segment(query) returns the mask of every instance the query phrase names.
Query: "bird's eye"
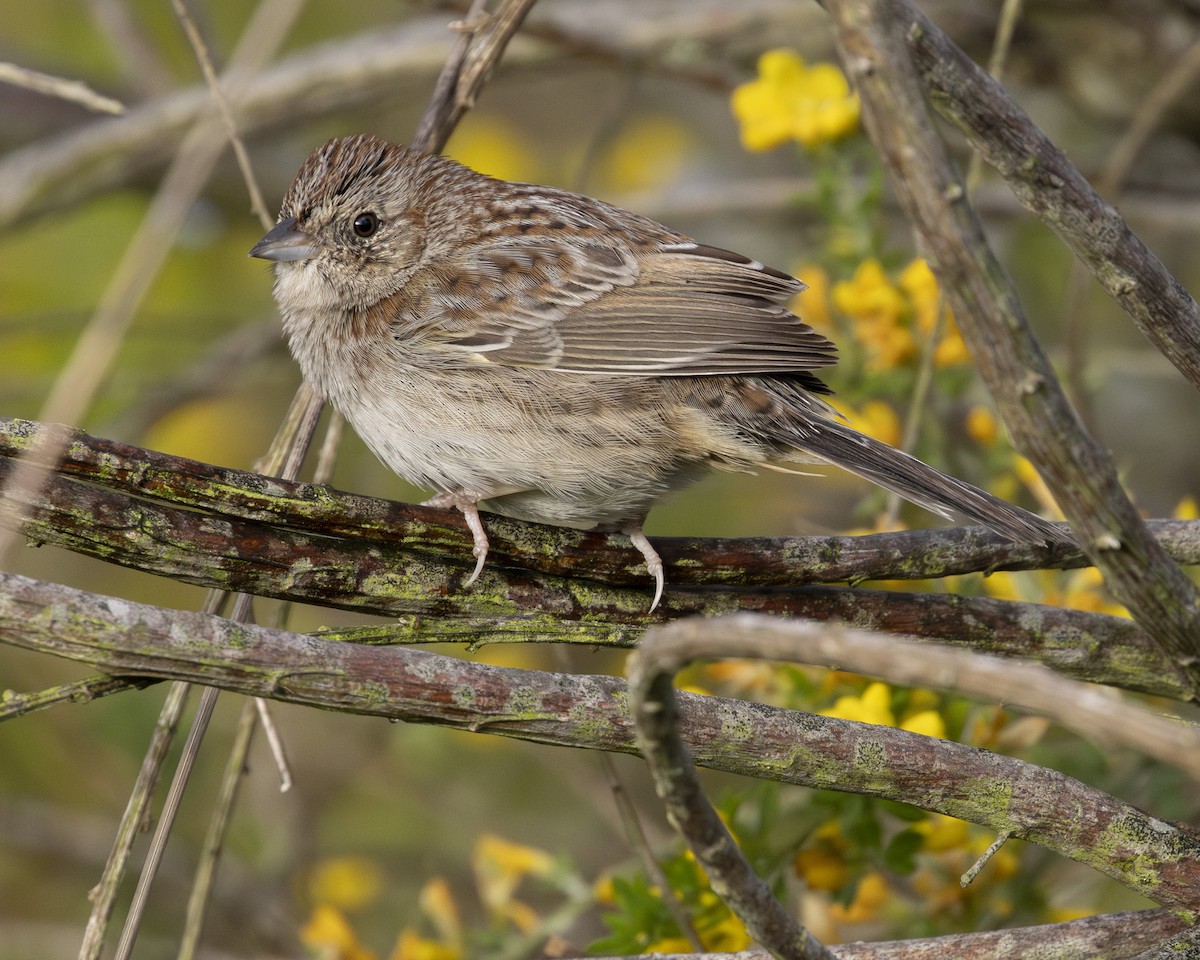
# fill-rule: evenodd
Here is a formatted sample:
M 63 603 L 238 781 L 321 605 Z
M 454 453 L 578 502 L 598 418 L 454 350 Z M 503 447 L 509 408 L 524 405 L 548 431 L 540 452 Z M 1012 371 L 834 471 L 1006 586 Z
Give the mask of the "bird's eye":
M 372 212 L 362 212 L 353 221 L 353 230 L 358 237 L 367 238 L 373 235 L 378 229 L 380 222 L 378 216 Z

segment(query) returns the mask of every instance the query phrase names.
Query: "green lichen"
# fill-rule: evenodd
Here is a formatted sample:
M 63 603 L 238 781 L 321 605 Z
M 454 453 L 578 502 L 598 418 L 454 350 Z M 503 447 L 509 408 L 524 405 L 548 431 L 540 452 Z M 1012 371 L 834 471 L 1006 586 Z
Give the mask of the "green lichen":
M 602 713 L 586 703 L 578 703 L 572 707 L 568 714 L 568 720 L 575 725 L 582 742 L 586 744 L 606 742 L 612 738 L 614 731 L 614 724 Z
M 869 775 L 877 775 L 887 769 L 884 747 L 879 742 L 864 737 L 855 744 L 854 759 L 855 766 L 859 772 Z
M 457 706 L 461 708 L 468 709 L 473 708 L 476 697 L 476 691 L 471 685 L 460 685 L 453 690 L 452 697 L 452 702 Z
M 540 697 L 535 688 L 531 687 L 515 687 L 505 704 L 504 712 L 515 719 L 524 720 L 530 720 L 537 719 L 544 715 L 543 705 Z
M 356 685 L 355 692 L 359 700 L 366 704 L 380 705 L 389 703 L 391 699 L 391 692 L 385 684 L 375 681 L 364 681 Z

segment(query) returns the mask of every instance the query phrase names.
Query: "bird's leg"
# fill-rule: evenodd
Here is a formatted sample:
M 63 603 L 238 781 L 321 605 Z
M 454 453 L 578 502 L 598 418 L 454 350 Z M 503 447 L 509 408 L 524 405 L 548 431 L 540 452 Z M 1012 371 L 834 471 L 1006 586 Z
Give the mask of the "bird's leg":
M 483 569 L 489 548 L 489 541 L 481 520 L 477 505 L 483 497 L 464 491 L 446 491 L 424 501 L 422 505 L 445 509 L 456 508 L 461 512 L 474 540 L 473 554 L 477 559 L 476 566 L 468 579 L 462 584 L 467 587 L 476 581 Z
M 641 553 L 645 561 L 648 572 L 655 580 L 655 594 L 648 612 L 654 612 L 662 597 L 665 583 L 664 568 L 661 558 L 644 533 L 641 522 L 630 522 L 621 526 L 620 530 L 628 536 L 634 545 Z

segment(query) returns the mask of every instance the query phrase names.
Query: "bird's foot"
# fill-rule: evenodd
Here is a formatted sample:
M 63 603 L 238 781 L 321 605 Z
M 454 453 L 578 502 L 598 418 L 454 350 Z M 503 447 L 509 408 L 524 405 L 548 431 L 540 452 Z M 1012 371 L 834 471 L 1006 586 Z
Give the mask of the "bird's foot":
M 477 504 L 483 497 L 463 491 L 447 491 L 424 501 L 422 505 L 445 509 L 455 508 L 461 512 L 468 527 L 472 534 L 474 543 L 473 554 L 476 558 L 476 567 L 462 586 L 469 586 L 476 581 L 483 569 L 489 549 L 489 541 L 481 520 Z
M 629 537 L 633 544 L 641 553 L 645 561 L 648 572 L 655 580 L 655 592 L 649 612 L 653 612 L 657 607 L 662 597 L 665 583 L 664 566 L 661 558 L 644 533 L 641 523 L 630 523 L 621 527 L 621 531 Z

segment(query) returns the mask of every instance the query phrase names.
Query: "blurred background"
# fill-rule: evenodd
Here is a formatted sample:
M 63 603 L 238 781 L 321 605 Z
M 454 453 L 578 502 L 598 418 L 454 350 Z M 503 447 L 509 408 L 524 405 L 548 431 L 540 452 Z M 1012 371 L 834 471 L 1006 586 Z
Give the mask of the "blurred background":
M 788 83 L 822 85 L 804 70 L 833 58 L 828 22 L 817 5 L 776 0 L 544 0 L 446 151 L 487 174 L 581 190 L 661 220 L 689 234 L 795 272 L 813 286 L 801 310 L 840 341 L 847 361 L 830 379 L 854 422 L 894 442 L 914 422 L 921 455 L 1032 508 L 1052 509 L 1006 444 L 952 326 L 914 264 L 917 254 L 854 123 L 807 142 L 797 133 L 770 145 L 754 141 L 730 104 L 736 87 L 774 82 L 761 54 L 785 49 Z M 402 931 L 440 922 L 428 881 L 443 876 L 462 916 L 487 916 L 477 880 L 487 850 L 511 867 L 508 848 L 480 848 L 488 835 L 544 852 L 590 882 L 631 860 L 594 758 L 562 750 L 278 705 L 274 709 L 295 769 L 296 788 L 281 796 L 269 758 L 256 749 L 220 873 L 209 925 L 211 956 L 297 956 L 316 949 L 305 933 L 327 900 L 352 927 L 365 955 L 386 956 Z M 125 117 L 110 117 L 0 81 L 0 415 L 38 419 L 82 331 L 112 290 L 181 135 L 163 116 L 203 90 L 199 68 L 170 5 L 153 0 L 0 0 L 0 60 L 83 82 L 127 106 Z M 268 266 L 245 255 L 263 231 L 227 148 L 170 244 L 77 425 L 99 435 L 223 465 L 247 467 L 264 451 L 300 380 L 279 334 Z M 1186 0 L 1126 3 L 1041 0 L 1019 16 L 1003 78 L 1016 99 L 1094 182 L 1120 173 L 1108 196 L 1186 287 L 1196 290 L 1200 215 L 1200 106 L 1190 81 L 1163 100 L 1163 79 L 1196 58 L 1200 5 Z M 0 959 L 70 956 L 165 691 L 158 687 L 0 724 Z M 1148 516 L 1190 515 L 1200 483 L 1194 394 L 1094 283 L 1072 281 L 1072 255 L 985 170 L 973 194 L 1035 325 L 1096 432 L 1113 450 L 1131 492 Z M 330 78 L 293 99 L 257 104 L 243 123 L 250 159 L 272 213 L 304 156 L 328 137 L 364 131 L 405 142 L 415 128 L 463 11 L 423 2 L 308 0 L 250 89 L 328 69 Z M 647 528 L 652 535 L 787 535 L 937 522 L 907 508 L 896 518 L 868 487 L 831 471 L 826 478 L 717 475 L 657 508 Z M 141 956 L 169 956 L 239 700 L 223 697 L 152 903 Z M 47 548 L 15 547 L 5 569 L 94 591 L 180 609 L 198 608 L 204 592 Z M 1159 816 L 1194 817 L 1171 774 L 1088 749 L 1076 761 L 1125 799 L 1142 800 Z M 1029 922 L 1063 912 L 1142 905 L 1086 870 L 1053 863 L 1065 895 L 1012 917 Z M 1000 4 L 944 0 L 921 7 L 979 62 L 988 62 Z M 427 496 L 397 481 L 348 433 L 333 481 L 340 488 L 400 500 Z M 191 2 L 189 7 L 220 71 L 256 14 L 252 5 Z M 0 646 L 0 689 L 34 690 L 81 676 L 80 667 Z M 555 652 L 511 645 L 468 654 L 489 662 L 563 670 Z M 291 616 L 295 630 L 361 621 L 363 616 L 303 607 Z M 923 357 L 931 357 L 939 377 L 918 413 L 909 404 Z M 638 764 L 618 762 L 655 827 L 656 808 Z M 573 654 L 571 670 L 620 672 L 621 656 Z M 115 134 L 140 117 L 161 132 L 131 147 Z M 571 941 L 584 944 L 605 930 L 591 913 L 572 928 Z M 1112 171 L 1113 156 L 1134 137 L 1142 143 L 1127 171 Z M 1046 588 L 1008 581 L 1010 595 L 1044 600 Z M 531 891 L 535 914 L 555 898 Z M 984 923 L 979 913 L 962 913 L 960 926 Z

